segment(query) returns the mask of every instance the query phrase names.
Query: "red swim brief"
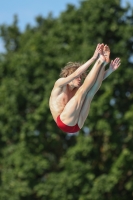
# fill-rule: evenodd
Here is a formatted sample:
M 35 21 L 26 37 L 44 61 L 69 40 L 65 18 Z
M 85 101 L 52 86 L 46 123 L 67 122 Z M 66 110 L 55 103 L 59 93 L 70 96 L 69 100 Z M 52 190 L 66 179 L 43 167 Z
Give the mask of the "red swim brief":
M 60 118 L 60 114 L 57 118 L 57 121 L 56 122 L 58 127 L 63 131 L 67 133 L 74 133 L 79 131 L 80 129 L 78 125 L 79 124 L 77 124 L 73 126 L 69 126 L 63 123 Z

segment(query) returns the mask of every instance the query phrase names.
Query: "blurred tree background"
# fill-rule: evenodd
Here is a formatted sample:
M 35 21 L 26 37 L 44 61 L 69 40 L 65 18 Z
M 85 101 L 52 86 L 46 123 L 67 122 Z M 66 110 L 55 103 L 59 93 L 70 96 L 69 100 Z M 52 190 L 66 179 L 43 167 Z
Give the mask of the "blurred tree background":
M 18 27 L 18 20 L 16 15 L 12 24 L 8 26 L 4 24 L 0 26 L 0 35 L 4 42 L 6 51 L 0 54 L 0 200 L 90 200 L 129 200 L 133 198 L 133 96 L 133 10 L 130 4 L 125 7 L 121 7 L 121 1 L 117 0 L 90 0 L 86 1 L 81 1 L 78 8 L 73 5 L 68 5 L 65 11 L 61 13 L 59 17 L 55 19 L 50 13 L 45 19 L 41 16 L 36 17 L 36 27 L 27 26 L 24 32 L 21 32 Z M 85 62 L 92 56 L 97 44 L 102 42 L 109 45 L 111 49 L 111 58 L 120 57 L 122 63 L 119 69 L 103 82 L 102 86 L 96 95 L 91 105 L 90 113 L 83 128 L 78 135 L 74 136 L 67 135 L 58 129 L 50 113 L 48 101 L 54 82 L 58 79 L 61 68 L 69 61 Z

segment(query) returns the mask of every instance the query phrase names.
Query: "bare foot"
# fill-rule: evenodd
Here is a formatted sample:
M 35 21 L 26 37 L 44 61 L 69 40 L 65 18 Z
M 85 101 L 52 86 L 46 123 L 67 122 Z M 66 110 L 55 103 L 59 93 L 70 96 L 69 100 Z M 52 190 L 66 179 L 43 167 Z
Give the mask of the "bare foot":
M 103 53 L 106 60 L 107 65 L 110 61 L 110 49 L 106 44 L 103 49 Z
M 102 62 L 106 62 L 106 57 L 104 55 L 104 46 L 103 42 L 100 46 L 100 53 L 99 51 L 100 56 L 100 60 L 102 60 Z

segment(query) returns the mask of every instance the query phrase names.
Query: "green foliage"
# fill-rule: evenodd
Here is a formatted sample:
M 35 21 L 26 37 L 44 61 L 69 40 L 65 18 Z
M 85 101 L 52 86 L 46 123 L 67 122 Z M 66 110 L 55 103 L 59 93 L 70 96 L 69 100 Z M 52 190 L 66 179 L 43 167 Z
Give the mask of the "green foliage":
M 132 34 L 133 30 L 133 13 L 129 4 L 126 8 L 121 7 L 121 2 L 118 0 L 91 0 L 87 1 L 81 1 L 78 9 L 72 5 L 68 5 L 65 11 L 56 19 L 49 15 L 46 19 L 39 16 L 36 19 L 36 26 L 32 27 L 28 25 L 23 33 L 20 32 L 17 23 L 17 17 L 14 18 L 13 24 L 9 26 L 3 25 L 0 26 L 0 34 L 5 44 L 6 52 L 0 54 L 0 164 L 0 200 L 10 199 L 11 200 L 73 200 L 125 200 L 133 198 L 133 160 L 132 156 L 133 146 L 133 82 L 132 78 L 133 64 L 131 60 L 133 44 Z M 94 50 L 97 44 L 102 42 L 109 45 L 111 49 L 111 60 L 119 56 L 122 61 L 120 68 L 105 81 L 92 102 L 90 112 L 84 127 L 77 136 L 72 136 L 62 133 L 57 127 L 51 115 L 49 108 L 49 97 L 53 86 L 56 79 L 58 79 L 61 68 L 69 61 L 76 61 L 83 62 L 92 56 Z

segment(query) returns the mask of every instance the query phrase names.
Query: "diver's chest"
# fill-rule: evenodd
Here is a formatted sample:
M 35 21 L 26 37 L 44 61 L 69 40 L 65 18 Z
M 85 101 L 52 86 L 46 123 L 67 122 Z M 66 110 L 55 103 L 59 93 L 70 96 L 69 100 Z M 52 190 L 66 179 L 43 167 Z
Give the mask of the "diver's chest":
M 63 95 L 63 100 L 65 104 L 75 95 L 75 92 L 65 92 Z

